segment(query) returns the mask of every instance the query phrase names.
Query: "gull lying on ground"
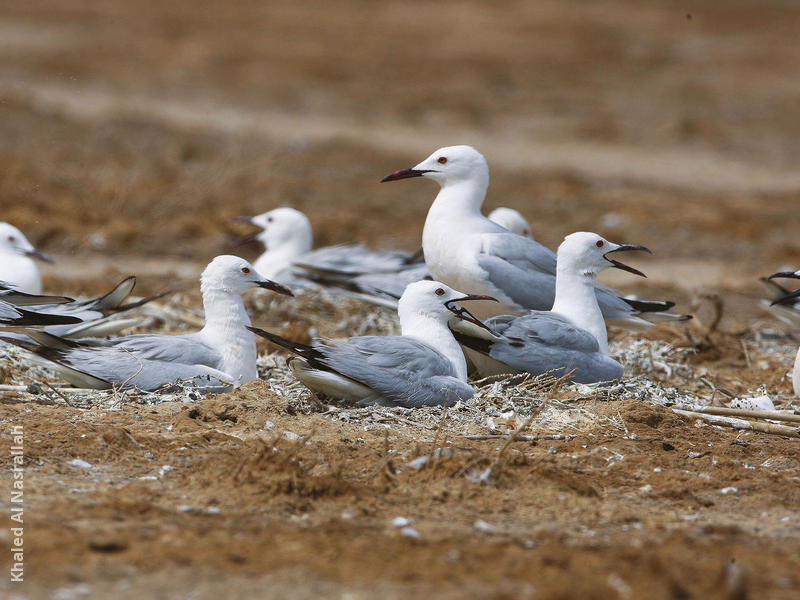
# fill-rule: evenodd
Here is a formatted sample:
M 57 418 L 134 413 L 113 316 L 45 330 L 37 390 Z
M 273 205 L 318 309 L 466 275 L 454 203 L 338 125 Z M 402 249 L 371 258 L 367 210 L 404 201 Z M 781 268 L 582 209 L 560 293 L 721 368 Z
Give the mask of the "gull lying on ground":
M 255 268 L 267 277 L 285 283 L 308 284 L 308 278 L 299 278 L 296 274 L 298 265 L 310 273 L 325 273 L 332 272 L 344 274 L 350 277 L 361 274 L 382 271 L 395 271 L 408 265 L 414 259 L 410 254 L 399 251 L 372 251 L 363 246 L 350 244 L 325 247 L 312 251 L 312 227 L 306 215 L 293 208 L 281 207 L 254 217 L 235 217 L 231 220 L 247 222 L 257 226 L 262 230 L 242 239 L 236 245 L 258 240 L 265 246 L 265 251 L 255 262 Z
M 459 289 L 468 289 L 498 298 L 499 305 L 481 307 L 477 313 L 481 318 L 503 314 L 522 314 L 528 310 L 549 310 L 553 304 L 555 292 L 556 258 L 554 253 L 535 241 L 512 233 L 483 216 L 480 212 L 489 183 L 489 170 L 485 158 L 471 146 L 454 146 L 439 149 L 417 166 L 389 174 L 381 181 L 392 181 L 413 177 L 425 177 L 435 180 L 441 188 L 428 213 L 423 232 L 423 247 L 426 263 L 433 278 Z M 630 326 L 647 326 L 651 323 L 666 320 L 684 320 L 689 317 L 662 312 L 674 305 L 670 302 L 655 302 L 623 299 L 604 286 L 595 285 L 599 304 L 605 318 L 619 320 Z
M 289 289 L 262 277 L 245 259 L 228 255 L 216 257 L 206 268 L 201 277 L 201 289 L 206 320 L 205 326 L 198 332 L 182 335 L 138 334 L 107 340 L 92 340 L 79 343 L 43 332 L 29 331 L 29 335 L 37 344 L 0 336 L 4 340 L 22 347 L 53 364 L 57 373 L 73 385 L 86 388 L 107 389 L 113 387 L 153 390 L 177 380 L 187 381 L 193 385 L 211 390 L 224 389 L 257 379 L 255 336 L 244 328 L 251 323 L 240 294 L 253 287 L 260 287 L 291 296 Z
M 790 324 L 796 326 L 800 323 L 800 289 L 791 292 L 774 284 L 786 293 L 772 300 L 771 307 L 780 309 L 781 318 Z M 800 396 L 800 348 L 798 349 L 792 371 L 792 377 L 793 389 L 795 396 Z M 765 280 L 770 281 L 775 278 L 779 278 L 800 279 L 800 270 L 795 271 L 784 271 L 774 273 Z
M 48 327 L 46 331 L 55 335 L 75 339 L 91 337 L 103 337 L 137 325 L 142 321 L 137 318 L 120 318 L 121 314 L 165 296 L 167 292 L 125 304 L 135 285 L 137 278 L 130 276 L 119 283 L 108 293 L 99 297 L 83 300 L 75 300 L 64 297 L 26 294 L 7 284 L 0 282 L 0 298 L 18 306 L 25 306 L 32 311 L 60 316 L 73 317 L 77 320 L 68 320 L 63 323 L 76 323 L 72 325 L 61 325 Z
M 37 249 L 31 244 L 20 230 L 8 223 L 0 222 L 0 280 L 14 286 L 20 291 L 32 294 L 40 294 L 42 290 L 41 277 L 38 267 L 35 262 L 34 258 L 50 263 L 54 262 L 52 258 Z
M 521 316 L 504 315 L 491 318 L 485 323 L 499 337 L 469 333 L 454 325 L 455 335 L 482 376 L 504 373 L 527 372 L 535 375 L 550 372 L 559 377 L 575 370 L 569 379 L 583 384 L 619 379 L 623 373 L 623 366 L 609 356 L 606 325 L 599 307 L 595 291 L 596 277 L 604 269 L 613 267 L 643 276 L 642 272 L 610 258 L 609 254 L 621 251 L 635 250 L 651 252 L 643 246 L 614 244 L 594 233 L 578 232 L 567 236 L 558 249 L 555 301 L 551 311 L 533 311 Z
M 448 319 L 454 317 L 485 328 L 481 322 L 456 303 L 471 300 L 494 300 L 485 296 L 465 295 L 439 282 L 419 281 L 408 286 L 399 301 L 398 310 L 402 336 L 362 336 L 343 341 L 316 341 L 313 346 L 304 345 L 256 328 L 249 329 L 299 356 L 289 361 L 297 379 L 315 392 L 364 405 L 376 403 L 412 407 L 449 404 L 470 398 L 475 392 L 467 382 L 467 370 L 464 355 L 447 326 Z

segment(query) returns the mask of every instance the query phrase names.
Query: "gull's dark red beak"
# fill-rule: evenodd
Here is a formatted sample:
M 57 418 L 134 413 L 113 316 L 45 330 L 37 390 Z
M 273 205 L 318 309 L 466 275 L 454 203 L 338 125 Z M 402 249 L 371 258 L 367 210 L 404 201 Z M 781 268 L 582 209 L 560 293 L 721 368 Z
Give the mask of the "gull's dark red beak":
M 634 268 L 624 264 L 614 259 L 608 258 L 608 254 L 621 251 L 643 251 L 652 254 L 650 250 L 644 246 L 638 245 L 625 244 L 618 247 L 605 253 L 604 258 L 610 262 L 614 267 L 642 277 L 647 277 L 644 273 Z
M 290 289 L 283 285 L 268 279 L 257 281 L 255 282 L 259 287 L 273 291 L 279 294 L 290 296 L 295 296 Z
M 426 172 L 430 172 L 433 170 L 419 170 L 412 168 L 409 168 L 397 171 L 396 171 L 385 176 L 380 182 L 385 182 L 398 180 L 403 179 L 423 176 Z
M 473 315 L 464 307 L 458 306 L 454 303 L 472 300 L 487 300 L 497 302 L 498 300 L 490 296 L 484 295 L 467 295 L 460 298 L 449 300 L 444 303 L 447 309 L 451 311 L 458 318 L 472 323 L 488 331 L 494 335 L 494 332 L 482 321 Z
M 776 278 L 783 278 L 800 279 L 800 270 L 792 272 L 790 271 L 778 272 L 774 273 L 766 278 L 769 280 Z

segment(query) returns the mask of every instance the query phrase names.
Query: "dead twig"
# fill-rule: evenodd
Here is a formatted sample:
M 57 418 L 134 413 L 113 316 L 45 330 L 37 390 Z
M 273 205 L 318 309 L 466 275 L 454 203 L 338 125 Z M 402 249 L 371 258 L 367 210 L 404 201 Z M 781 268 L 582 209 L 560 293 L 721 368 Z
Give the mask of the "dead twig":
M 795 427 L 783 425 L 779 425 L 729 417 L 713 415 L 673 408 L 673 412 L 682 416 L 701 420 L 711 424 L 742 430 L 749 430 L 790 437 L 800 438 L 800 427 Z
M 780 421 L 800 423 L 800 415 L 782 411 L 762 411 L 727 407 L 707 406 L 685 405 L 681 404 L 673 407 L 681 410 L 706 414 L 735 417 L 757 418 Z
M 523 435 L 519 434 L 514 437 L 514 441 L 529 441 L 529 442 L 545 440 L 568 440 L 573 439 L 576 435 L 564 434 L 532 435 Z M 464 439 L 475 440 L 483 440 L 506 439 L 514 435 L 513 431 L 511 434 L 496 434 L 474 435 L 468 435 L 460 436 Z

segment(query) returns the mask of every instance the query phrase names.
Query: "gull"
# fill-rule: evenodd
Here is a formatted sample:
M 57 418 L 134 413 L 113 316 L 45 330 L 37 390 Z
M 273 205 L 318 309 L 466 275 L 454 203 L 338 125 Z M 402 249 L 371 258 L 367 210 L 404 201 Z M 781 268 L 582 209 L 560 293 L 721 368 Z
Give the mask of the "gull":
M 265 251 L 255 262 L 255 268 L 267 277 L 286 283 L 307 284 L 308 279 L 299 279 L 295 274 L 295 267 L 299 266 L 313 273 L 338 273 L 350 276 L 379 271 L 395 271 L 407 265 L 413 259 L 410 254 L 399 251 L 372 251 L 363 246 L 350 244 L 330 246 L 312 251 L 312 230 L 310 222 L 304 213 L 292 208 L 281 207 L 253 217 L 243 216 L 230 219 L 250 223 L 262 229 L 238 241 L 237 245 L 256 240 L 265 245 Z
M 488 214 L 488 219 L 494 222 L 515 234 L 532 239 L 532 234 L 530 225 L 526 219 L 519 212 L 514 209 L 506 207 L 498 207 Z
M 72 317 L 76 320 L 63 321 L 74 325 L 49 326 L 46 331 L 52 334 L 73 339 L 91 337 L 101 337 L 115 333 L 140 323 L 140 319 L 132 318 L 118 318 L 121 314 L 160 298 L 171 292 L 166 292 L 125 304 L 137 281 L 133 275 L 123 280 L 105 295 L 85 300 L 75 300 L 65 297 L 27 294 L 4 282 L 0 282 L 0 298 L 17 306 L 25 306 L 32 311 L 59 316 Z
M 472 300 L 495 300 L 483 295 L 466 295 L 436 281 L 419 281 L 408 285 L 399 301 L 398 310 L 402 336 L 361 336 L 342 341 L 317 341 L 311 346 L 298 343 L 256 328 L 248 329 L 299 356 L 288 361 L 297 379 L 314 392 L 364 405 L 375 403 L 413 407 L 449 404 L 472 397 L 474 391 L 467 381 L 467 369 L 464 355 L 447 326 L 448 319 L 457 318 L 485 328 L 485 325 L 457 303 Z
M 38 259 L 46 262 L 53 263 L 53 259 L 35 248 L 18 228 L 8 223 L 0 222 L 0 279 L 15 286 L 19 291 L 35 294 L 40 294 L 42 290 L 40 273 L 34 259 Z
M 134 388 L 153 390 L 177 380 L 188 380 L 195 386 L 214 391 L 257 379 L 255 338 L 245 327 L 251 323 L 240 294 L 251 288 L 259 287 L 292 296 L 288 288 L 262 277 L 246 260 L 233 256 L 223 255 L 214 258 L 201 275 L 201 289 L 206 320 L 205 326 L 198 332 L 182 335 L 139 334 L 106 340 L 73 341 L 44 332 L 27 331 L 36 344 L 0 336 L 4 340 L 22 347 L 51 363 L 58 374 L 75 386 L 95 389 Z
M 790 292 L 781 288 L 786 293 L 770 302 L 773 307 L 782 309 L 783 320 L 795 326 L 800 320 L 798 300 L 800 297 L 800 289 Z M 800 348 L 798 348 L 792 372 L 792 379 L 793 389 L 795 396 L 800 396 Z M 781 278 L 800 279 L 800 270 L 795 271 L 785 271 L 773 273 L 765 280 L 770 281 L 775 278 Z
M 468 289 L 498 298 L 499 304 L 493 306 L 485 305 L 476 313 L 481 319 L 506 313 L 521 314 L 528 310 L 547 310 L 552 307 L 555 293 L 556 257 L 552 251 L 533 240 L 514 234 L 485 217 L 480 212 L 489 183 L 489 170 L 485 158 L 474 148 L 462 145 L 442 148 L 414 167 L 394 172 L 383 178 L 384 182 L 416 177 L 432 178 L 441 188 L 427 215 L 423 231 L 423 248 L 426 263 L 433 278 L 459 289 Z M 690 317 L 662 312 L 675 304 L 670 302 L 653 302 L 620 298 L 610 289 L 597 284 L 598 302 L 605 318 L 619 320 L 630 326 L 644 327 L 663 320 L 684 320 Z
M 574 371 L 569 379 L 581 383 L 592 383 L 619 379 L 623 373 L 622 365 L 609 356 L 606 326 L 595 292 L 597 274 L 611 266 L 645 277 L 642 272 L 609 257 L 613 253 L 632 250 L 650 252 L 645 246 L 612 243 L 595 233 L 577 232 L 567 236 L 558 248 L 555 300 L 551 311 L 532 311 L 522 316 L 503 315 L 488 319 L 486 325 L 496 336 L 476 335 L 459 331 L 456 325 L 455 337 L 466 349 L 468 355 L 482 376 L 513 372 L 527 372 L 535 375 L 552 372 L 559 377 Z

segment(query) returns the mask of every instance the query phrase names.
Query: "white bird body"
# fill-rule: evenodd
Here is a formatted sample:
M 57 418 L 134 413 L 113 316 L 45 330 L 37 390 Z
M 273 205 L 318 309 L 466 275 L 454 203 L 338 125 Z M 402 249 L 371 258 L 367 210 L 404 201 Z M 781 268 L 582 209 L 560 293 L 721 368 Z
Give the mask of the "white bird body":
M 13 285 L 17 290 L 31 294 L 41 294 L 42 288 L 40 272 L 34 258 L 51 262 L 52 260 L 33 246 L 19 229 L 8 223 L 0 223 L 0 280 Z

